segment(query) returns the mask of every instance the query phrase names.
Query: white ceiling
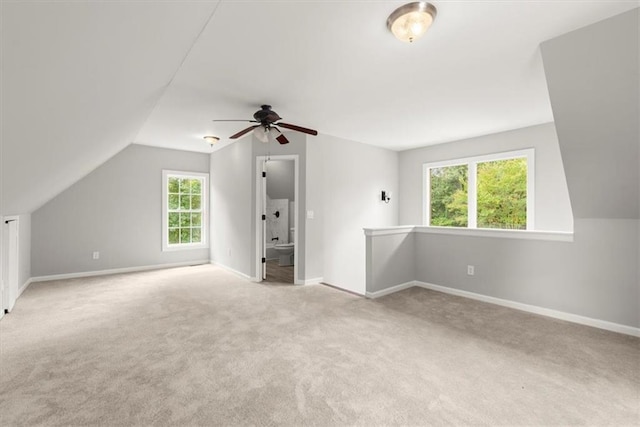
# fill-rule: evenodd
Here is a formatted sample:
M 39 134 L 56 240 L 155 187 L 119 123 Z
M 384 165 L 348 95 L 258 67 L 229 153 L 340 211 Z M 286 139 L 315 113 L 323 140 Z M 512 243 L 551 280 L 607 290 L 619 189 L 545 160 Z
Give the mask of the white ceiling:
M 222 137 L 223 146 L 228 137 L 246 126 L 242 123 L 214 124 L 211 119 L 249 119 L 262 103 L 270 104 L 288 122 L 316 129 L 322 133 L 396 150 L 450 141 L 553 121 L 539 49 L 540 42 L 638 6 L 631 2 L 523 1 L 433 1 L 439 10 L 434 25 L 423 38 L 410 45 L 397 41 L 386 29 L 386 18 L 403 1 L 237 1 L 221 3 L 165 94 L 136 139 L 138 143 L 200 151 L 210 151 L 201 136 L 210 134 Z
M 386 18 L 402 1 L 121 1 L 1 1 L 2 51 L 2 214 L 31 212 L 132 142 L 171 148 L 207 152 L 212 151 L 201 137 L 210 133 L 221 137 L 220 148 L 231 142 L 226 137 L 245 127 L 243 123 L 212 123 L 212 119 L 249 119 L 262 103 L 269 103 L 287 122 L 317 129 L 320 133 L 399 150 L 553 121 L 538 43 L 638 6 L 634 1 L 434 1 L 439 14 L 426 36 L 409 46 L 394 39 L 385 27 Z

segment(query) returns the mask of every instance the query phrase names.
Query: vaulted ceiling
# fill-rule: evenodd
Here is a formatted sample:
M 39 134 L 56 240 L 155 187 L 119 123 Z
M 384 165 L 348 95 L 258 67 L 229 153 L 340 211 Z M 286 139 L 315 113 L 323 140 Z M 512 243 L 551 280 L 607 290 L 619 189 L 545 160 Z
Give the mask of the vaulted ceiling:
M 231 142 L 227 137 L 243 127 L 242 123 L 212 123 L 212 119 L 249 119 L 262 103 L 269 103 L 286 121 L 317 129 L 321 133 L 399 150 L 553 121 L 539 49 L 541 42 L 638 6 L 637 2 L 621 1 L 494 1 L 433 1 L 439 12 L 434 24 L 425 37 L 410 45 L 395 40 L 384 26 L 387 16 L 404 2 L 394 1 L 115 1 L 1 1 L 2 60 L 2 196 L 2 214 L 25 213 L 34 210 L 131 143 L 204 152 L 212 151 L 201 137 L 210 134 L 222 137 L 220 148 Z

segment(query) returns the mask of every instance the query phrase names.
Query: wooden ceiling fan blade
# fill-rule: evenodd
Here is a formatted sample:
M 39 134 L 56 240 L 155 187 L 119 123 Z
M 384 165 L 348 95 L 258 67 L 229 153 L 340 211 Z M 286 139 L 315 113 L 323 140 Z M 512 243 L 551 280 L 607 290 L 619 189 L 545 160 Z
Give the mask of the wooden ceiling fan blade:
M 317 131 L 312 129 L 306 128 L 300 126 L 279 122 L 281 123 L 277 123 L 278 126 L 292 130 L 312 135 L 317 135 L 318 133 Z
M 261 125 L 253 125 L 231 136 L 230 135 L 230 139 L 236 139 L 246 134 L 251 131 L 260 126 Z
M 284 133 L 283 135 L 281 132 L 279 136 L 275 138 L 281 145 L 288 144 L 289 142 L 289 140 L 285 137 Z

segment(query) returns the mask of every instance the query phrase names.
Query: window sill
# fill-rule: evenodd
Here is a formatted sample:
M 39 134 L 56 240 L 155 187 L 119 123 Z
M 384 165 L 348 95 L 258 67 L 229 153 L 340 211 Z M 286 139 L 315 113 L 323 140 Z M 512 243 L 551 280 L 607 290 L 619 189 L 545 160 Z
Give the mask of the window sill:
M 187 250 L 206 249 L 210 248 L 208 244 L 184 244 L 186 245 L 172 246 L 163 246 L 162 251 L 165 252 L 182 251 Z
M 476 229 L 447 227 L 421 226 L 397 226 L 395 227 L 373 228 L 365 228 L 364 231 L 366 236 L 374 236 L 398 234 L 407 234 L 412 232 L 430 234 L 440 234 L 460 236 L 498 238 L 504 238 L 526 240 L 539 240 L 550 241 L 573 242 L 573 232 L 549 231 L 527 230 Z

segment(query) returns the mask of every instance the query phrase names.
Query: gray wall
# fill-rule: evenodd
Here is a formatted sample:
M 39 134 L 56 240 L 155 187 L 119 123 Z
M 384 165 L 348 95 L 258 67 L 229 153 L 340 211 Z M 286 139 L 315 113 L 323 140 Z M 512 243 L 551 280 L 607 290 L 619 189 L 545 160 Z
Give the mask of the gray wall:
M 640 186 L 639 149 L 639 62 L 639 8 L 545 42 L 541 46 L 548 86 L 573 206 L 575 218 L 640 218 L 639 197 Z
M 261 142 L 251 135 L 252 156 L 251 161 L 252 166 L 251 173 L 251 185 L 250 189 L 251 201 L 251 216 L 250 225 L 252 234 L 251 243 L 251 251 L 249 257 L 252 261 L 255 256 L 256 247 L 255 236 L 255 222 L 253 213 L 256 213 L 255 199 L 256 201 L 256 158 L 259 156 L 274 155 L 298 155 L 299 179 L 299 199 L 297 200 L 299 213 L 297 225 L 298 231 L 298 240 L 296 244 L 298 251 L 295 262 L 298 268 L 298 277 L 294 280 L 305 280 L 307 276 L 306 273 L 306 223 L 305 218 L 306 196 L 306 164 L 307 158 L 306 154 L 307 138 L 305 134 L 294 132 L 286 132 L 286 135 L 291 143 L 283 145 L 273 142 L 266 144 Z M 254 262 L 251 262 L 251 277 L 257 276 Z M 295 224 L 291 218 L 291 223 Z M 308 138 L 316 138 L 312 136 Z
M 640 222 L 637 218 L 638 172 L 640 166 L 638 124 L 638 9 L 546 42 L 542 50 L 565 169 L 574 215 L 574 242 L 560 242 L 461 236 L 421 233 L 415 235 L 415 276 L 417 280 L 634 327 L 640 327 L 640 285 L 638 265 L 640 258 Z M 420 212 L 419 202 L 403 197 L 419 197 L 416 189 L 410 188 L 418 174 L 402 171 L 400 184 L 408 189 L 403 194 L 402 221 L 416 221 Z M 399 249 L 397 242 L 379 240 L 375 236 L 373 244 L 380 243 L 378 257 L 389 258 Z M 401 168 L 411 167 L 413 160 L 405 157 L 433 152 L 430 148 L 401 153 Z M 405 277 L 382 277 L 391 287 Z M 475 266 L 475 276 L 467 276 L 465 267 L 470 264 Z M 541 172 L 556 174 L 547 164 Z M 434 149 L 449 151 L 448 144 Z M 536 173 L 540 163 L 536 157 Z
M 267 163 L 267 195 L 272 199 L 288 199 L 290 202 L 295 200 L 294 171 L 294 161 L 282 161 L 274 160 Z
M 208 259 L 208 249 L 200 249 L 162 252 L 161 237 L 162 195 L 162 170 L 166 169 L 207 173 L 209 169 L 209 156 L 205 154 L 163 149 L 137 145 L 131 145 L 53 199 L 32 214 L 32 241 L 31 264 L 33 276 L 41 276 L 122 268 L 157 265 L 204 260 Z M 100 251 L 100 259 L 92 260 L 93 251 Z
M 366 289 L 365 271 L 366 263 L 365 240 L 362 228 L 392 226 L 397 225 L 398 217 L 398 203 L 396 199 L 398 192 L 398 153 L 396 152 L 331 136 L 320 135 L 313 139 L 309 138 L 309 146 L 316 144 L 307 159 L 311 172 L 309 186 L 322 195 L 315 201 L 320 204 L 314 211 L 316 219 L 311 221 L 321 221 L 322 231 L 314 234 L 315 238 L 322 237 L 323 261 L 322 275 L 324 282 L 363 295 Z M 390 203 L 383 203 L 380 198 L 381 190 L 391 191 L 394 195 Z
M 552 231 L 573 231 L 572 211 L 557 138 L 553 123 L 549 123 L 465 140 L 400 152 L 400 223 L 408 225 L 422 224 L 423 188 L 422 165 L 425 163 L 530 148 L 535 148 L 535 220 L 534 229 Z
M 563 242 L 475 237 L 455 237 L 436 234 L 416 233 L 416 280 L 490 296 L 635 327 L 639 327 L 637 277 L 634 267 L 637 257 L 636 239 L 638 223 L 633 220 L 575 220 L 575 242 Z M 467 265 L 475 265 L 475 275 L 469 277 L 466 273 Z
M 31 215 L 28 214 L 19 215 L 18 242 L 18 250 L 19 252 L 18 257 L 19 261 L 18 270 L 18 285 L 21 289 L 31 277 Z
M 252 207 L 251 190 L 252 165 L 251 158 L 252 148 L 249 140 L 243 139 L 215 152 L 210 155 L 211 224 L 210 255 L 213 262 L 220 264 L 251 277 L 252 270 L 251 263 L 251 243 L 255 235 L 251 233 Z
M 312 279 L 323 278 L 324 264 L 324 191 L 324 183 L 323 181 L 325 164 L 322 160 L 323 147 L 322 140 L 323 136 L 319 134 L 320 142 L 317 137 L 308 137 L 307 142 L 307 154 L 308 158 L 306 170 L 306 180 L 307 184 L 306 193 L 306 210 L 314 212 L 314 219 L 308 219 L 305 215 L 306 235 L 306 242 L 305 246 L 306 262 L 305 269 L 307 279 Z
M 416 235 L 410 231 L 388 235 L 366 236 L 366 292 L 371 293 L 379 291 L 416 280 Z
M 396 225 L 398 208 L 396 200 L 387 205 L 378 199 L 381 189 L 398 193 L 397 161 L 399 155 L 395 152 L 324 135 L 312 136 L 290 132 L 286 134 L 291 143 L 286 145 L 261 143 L 251 136 L 211 154 L 212 205 L 215 212 L 212 216 L 212 260 L 252 277 L 255 277 L 255 222 L 254 218 L 256 189 L 255 177 L 256 157 L 269 154 L 273 156 L 297 154 L 299 158 L 299 182 L 300 186 L 298 228 L 298 280 L 311 280 L 321 278 L 326 282 L 364 295 L 365 289 L 365 241 L 361 228 Z M 237 244 L 238 250 L 226 258 L 226 244 Z M 307 219 L 306 211 L 314 211 L 314 219 Z

